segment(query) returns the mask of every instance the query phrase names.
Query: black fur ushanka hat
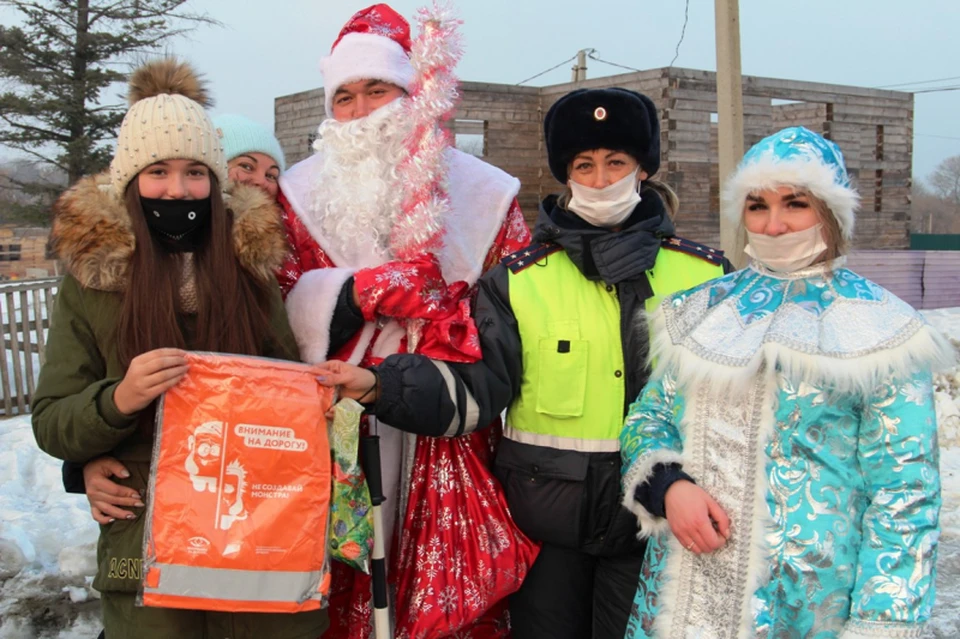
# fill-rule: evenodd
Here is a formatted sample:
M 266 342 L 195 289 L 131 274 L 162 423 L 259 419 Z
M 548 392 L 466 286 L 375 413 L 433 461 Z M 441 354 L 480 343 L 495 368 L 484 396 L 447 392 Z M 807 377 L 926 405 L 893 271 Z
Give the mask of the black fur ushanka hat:
M 582 151 L 603 148 L 625 152 L 637 160 L 641 168 L 651 177 L 658 171 L 660 162 L 660 126 L 656 107 L 650 98 L 637 92 L 621 88 L 579 89 L 560 98 L 549 110 L 544 121 L 544 134 L 550 170 L 557 180 L 565 184 L 568 178 L 567 168 L 571 160 Z

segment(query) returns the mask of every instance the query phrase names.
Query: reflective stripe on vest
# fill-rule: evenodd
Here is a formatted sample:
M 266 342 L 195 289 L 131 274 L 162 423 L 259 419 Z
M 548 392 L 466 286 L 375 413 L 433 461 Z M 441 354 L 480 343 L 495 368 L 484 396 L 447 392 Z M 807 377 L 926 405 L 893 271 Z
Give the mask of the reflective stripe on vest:
M 509 423 L 504 426 L 503 437 L 521 443 L 552 448 L 562 450 L 568 450 L 587 453 L 619 452 L 619 439 L 589 439 L 562 437 L 553 435 L 533 433 L 514 428 Z
M 586 279 L 563 250 L 521 271 L 509 274 L 509 294 L 522 345 L 522 376 L 519 393 L 509 408 L 504 436 L 523 443 L 584 452 L 614 452 L 619 450 L 619 436 L 624 420 L 625 370 L 620 324 L 620 306 L 615 287 Z M 644 302 L 647 312 L 654 310 L 664 296 L 692 287 L 723 274 L 722 267 L 678 251 L 660 249 L 653 269 L 646 274 L 655 295 Z
M 205 568 L 170 564 L 155 564 L 150 568 L 159 572 L 155 587 L 149 583 L 144 583 L 144 596 L 147 601 L 153 595 L 188 596 L 192 598 L 252 602 L 295 602 L 302 603 L 312 598 L 320 599 L 321 595 L 318 591 L 322 575 L 321 571 L 305 572 L 231 570 Z

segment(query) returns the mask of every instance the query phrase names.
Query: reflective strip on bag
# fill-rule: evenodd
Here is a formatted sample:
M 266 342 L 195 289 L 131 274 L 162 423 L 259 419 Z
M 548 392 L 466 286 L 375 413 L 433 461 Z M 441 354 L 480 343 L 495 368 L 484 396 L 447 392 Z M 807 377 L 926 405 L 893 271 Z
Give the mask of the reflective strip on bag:
M 259 571 L 214 569 L 175 565 L 154 564 L 150 571 L 159 576 L 154 587 L 152 583 L 144 585 L 144 596 L 152 594 L 239 601 L 276 602 L 303 602 L 312 598 L 320 598 L 321 594 L 318 590 L 322 575 L 321 571 L 303 572 Z

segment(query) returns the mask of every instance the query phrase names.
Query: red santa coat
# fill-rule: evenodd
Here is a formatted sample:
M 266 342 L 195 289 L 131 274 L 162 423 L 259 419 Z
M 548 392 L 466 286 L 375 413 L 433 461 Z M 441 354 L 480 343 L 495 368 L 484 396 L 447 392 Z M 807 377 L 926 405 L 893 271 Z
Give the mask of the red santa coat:
M 315 170 L 321 158 L 314 156 L 295 165 L 280 178 L 285 225 L 293 251 L 277 276 L 286 299 L 288 315 L 304 361 L 315 364 L 333 357 L 361 365 L 375 362 L 402 349 L 405 330 L 397 321 L 384 318 L 367 324 L 339 353 L 328 353 L 330 326 L 338 296 L 345 282 L 360 269 L 377 266 L 371 253 L 364 256 L 366 263 L 349 265 L 336 251 L 309 210 Z M 472 289 L 481 275 L 503 258 L 530 244 L 530 234 L 516 199 L 520 185 L 519 180 L 471 156 L 452 149 L 447 152 L 448 172 L 447 183 L 451 206 L 444 223 L 444 246 L 437 256 L 446 283 L 465 281 Z M 369 580 L 339 564 L 335 564 L 329 637 L 366 638 L 371 612 Z M 408 497 L 414 436 L 380 425 L 385 495 L 404 512 Z M 461 636 L 480 638 L 506 636 L 498 607 Z M 384 292 L 372 283 L 358 292 L 362 306 Z M 397 511 L 396 506 L 384 510 L 384 521 L 389 537 L 393 537 Z M 488 446 L 495 432 L 475 433 L 477 446 Z

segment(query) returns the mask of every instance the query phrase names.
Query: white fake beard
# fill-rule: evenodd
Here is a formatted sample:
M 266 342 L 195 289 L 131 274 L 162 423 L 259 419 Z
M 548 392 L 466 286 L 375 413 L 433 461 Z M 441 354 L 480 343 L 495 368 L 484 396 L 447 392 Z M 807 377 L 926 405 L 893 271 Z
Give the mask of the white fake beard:
M 403 190 L 396 170 L 407 154 L 405 142 L 411 128 L 403 117 L 403 97 L 359 119 L 342 123 L 328 117 L 319 127 L 319 137 L 313 147 L 322 157 L 320 168 L 314 178 L 314 188 L 310 210 L 327 243 L 327 247 L 340 266 L 369 267 L 390 260 L 389 239 L 394 222 L 402 212 Z

